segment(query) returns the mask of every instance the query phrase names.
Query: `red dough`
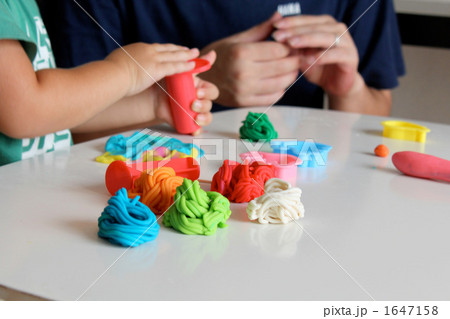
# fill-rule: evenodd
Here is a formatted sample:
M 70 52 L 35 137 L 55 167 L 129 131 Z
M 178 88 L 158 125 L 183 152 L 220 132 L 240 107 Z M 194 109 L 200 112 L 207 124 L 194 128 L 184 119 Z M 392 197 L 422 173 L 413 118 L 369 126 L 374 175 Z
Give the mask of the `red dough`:
M 264 164 L 256 162 L 250 164 L 246 163 L 240 164 L 233 161 L 225 160 L 222 166 L 214 176 L 211 185 L 211 191 L 219 192 L 233 202 L 239 203 L 248 202 L 264 194 L 264 185 L 267 180 L 275 177 L 275 170 L 273 165 Z
M 228 196 L 224 194 L 230 194 L 231 192 L 230 184 L 232 177 L 233 172 L 235 168 L 240 164 L 233 161 L 225 160 L 223 164 L 213 177 L 211 184 L 211 190 L 218 192 L 223 195 Z
M 407 175 L 417 177 L 450 182 L 450 161 L 430 155 L 410 151 L 396 152 L 392 157 L 392 162 L 397 169 Z

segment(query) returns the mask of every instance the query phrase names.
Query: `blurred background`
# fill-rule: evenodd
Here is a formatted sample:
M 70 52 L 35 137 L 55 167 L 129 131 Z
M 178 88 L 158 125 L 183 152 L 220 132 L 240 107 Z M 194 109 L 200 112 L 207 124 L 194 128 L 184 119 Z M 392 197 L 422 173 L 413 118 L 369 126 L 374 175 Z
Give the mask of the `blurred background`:
M 403 46 L 403 53 L 407 71 L 406 76 L 400 78 L 400 86 L 393 91 L 393 101 L 392 116 L 396 118 L 429 121 L 450 124 L 450 0 L 394 0 Z

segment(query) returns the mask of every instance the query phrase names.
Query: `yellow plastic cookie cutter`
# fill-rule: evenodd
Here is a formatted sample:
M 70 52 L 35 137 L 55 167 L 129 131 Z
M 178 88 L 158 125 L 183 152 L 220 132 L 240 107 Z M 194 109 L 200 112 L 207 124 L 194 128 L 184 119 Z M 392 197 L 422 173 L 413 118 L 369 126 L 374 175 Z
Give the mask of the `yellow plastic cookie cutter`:
M 384 126 L 383 135 L 385 137 L 403 140 L 414 141 L 422 143 L 426 143 L 426 134 L 431 131 L 429 128 L 416 124 L 408 122 L 402 121 L 388 120 L 390 121 L 383 121 L 381 124 Z

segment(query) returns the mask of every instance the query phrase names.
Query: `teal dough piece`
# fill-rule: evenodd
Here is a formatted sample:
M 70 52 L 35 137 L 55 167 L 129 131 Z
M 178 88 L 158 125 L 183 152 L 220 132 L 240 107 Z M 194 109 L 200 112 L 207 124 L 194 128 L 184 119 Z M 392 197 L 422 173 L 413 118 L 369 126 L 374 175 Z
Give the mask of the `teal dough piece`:
M 108 205 L 104 210 L 98 220 L 99 231 L 97 236 L 106 239 L 112 243 L 128 247 L 135 247 L 146 242 L 155 240 L 159 232 L 159 225 L 153 212 L 145 205 L 138 201 L 139 196 L 133 199 L 128 198 L 126 189 L 122 188 L 115 193 L 117 194 L 108 200 Z
M 184 143 L 177 139 L 164 136 L 153 136 L 138 131 L 129 137 L 125 137 L 121 134 L 110 137 L 106 143 L 105 147 L 105 151 L 110 153 L 112 155 L 121 155 L 132 160 L 136 160 L 140 158 L 143 152 L 161 146 L 165 147 L 171 150 L 175 150 L 186 154 L 190 154 L 192 148 L 197 148 L 200 157 L 204 156 L 204 151 L 197 146 L 191 143 Z

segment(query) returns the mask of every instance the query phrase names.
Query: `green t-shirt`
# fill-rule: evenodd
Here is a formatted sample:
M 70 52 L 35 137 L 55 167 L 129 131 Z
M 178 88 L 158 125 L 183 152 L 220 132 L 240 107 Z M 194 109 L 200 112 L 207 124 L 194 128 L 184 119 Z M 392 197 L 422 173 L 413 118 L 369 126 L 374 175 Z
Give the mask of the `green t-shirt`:
M 14 39 L 20 41 L 28 56 L 32 62 L 35 71 L 48 68 L 55 68 L 54 56 L 51 48 L 50 41 L 35 0 L 0 0 L 0 39 Z M 71 143 L 71 135 L 69 130 L 62 131 L 35 138 L 15 139 L 8 137 L 0 132 L 0 165 L 32 157 L 36 155 L 51 151 L 70 147 Z

